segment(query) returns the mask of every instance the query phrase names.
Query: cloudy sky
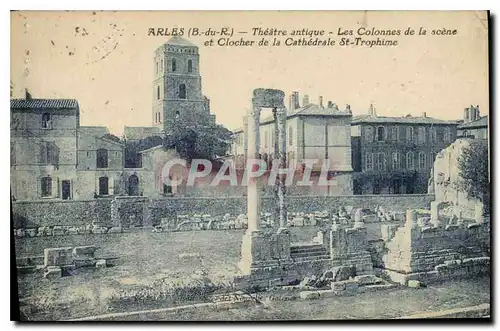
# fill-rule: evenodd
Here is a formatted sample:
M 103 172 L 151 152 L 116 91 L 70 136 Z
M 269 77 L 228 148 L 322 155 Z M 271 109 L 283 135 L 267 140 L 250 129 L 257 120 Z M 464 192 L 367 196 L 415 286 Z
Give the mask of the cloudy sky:
M 81 125 L 106 125 L 114 133 L 121 134 L 124 126 L 146 126 L 150 124 L 152 99 L 153 55 L 155 48 L 168 40 L 168 36 L 148 36 L 148 28 L 232 28 L 236 31 L 248 31 L 244 38 L 257 41 L 262 37 L 252 36 L 251 29 L 255 27 L 285 29 L 289 30 L 306 28 L 335 32 L 325 37 L 340 39 L 336 35 L 339 28 L 356 30 L 361 27 L 383 29 L 426 28 L 430 33 L 425 36 L 399 36 L 397 47 L 374 48 L 360 47 L 205 47 L 204 43 L 209 37 L 191 37 L 191 41 L 200 47 L 203 93 L 211 99 L 212 112 L 217 115 L 217 121 L 232 129 L 241 126 L 241 117 L 250 106 L 252 89 L 260 87 L 279 88 L 288 94 L 298 90 L 301 96 L 307 93 L 314 104 L 320 96 L 337 103 L 342 108 L 349 103 L 354 114 L 365 114 L 370 104 L 374 104 L 379 115 L 402 116 L 410 113 L 418 117 L 424 110 L 429 116 L 447 119 L 461 118 L 465 107 L 471 104 L 479 104 L 482 116 L 488 114 L 488 43 L 486 14 L 482 12 L 253 12 L 72 12 L 57 12 L 13 12 L 11 16 L 11 79 L 15 86 L 14 97 L 21 97 L 24 88 L 28 88 L 36 98 L 77 98 L 81 107 Z M 429 31 L 442 28 L 458 30 L 457 36 L 432 36 Z

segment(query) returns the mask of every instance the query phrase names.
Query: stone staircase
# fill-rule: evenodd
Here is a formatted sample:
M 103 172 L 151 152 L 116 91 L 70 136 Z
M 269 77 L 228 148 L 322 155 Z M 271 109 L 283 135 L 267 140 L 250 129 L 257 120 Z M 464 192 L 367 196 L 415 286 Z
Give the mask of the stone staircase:
M 323 245 L 315 243 L 298 243 L 296 244 L 292 244 L 290 248 L 291 250 L 291 258 L 295 261 L 307 261 L 318 260 L 329 259 L 329 254 L 327 250 Z

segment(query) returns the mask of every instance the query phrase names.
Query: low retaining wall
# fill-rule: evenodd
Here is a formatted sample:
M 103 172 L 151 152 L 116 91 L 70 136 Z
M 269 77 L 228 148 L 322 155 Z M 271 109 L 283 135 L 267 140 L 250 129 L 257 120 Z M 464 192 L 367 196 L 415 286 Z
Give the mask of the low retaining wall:
M 113 226 L 111 206 L 112 198 L 99 199 L 82 201 L 66 200 L 17 201 L 12 203 L 13 220 L 15 228 L 28 228 L 44 226 L 78 226 L 97 222 L 104 226 Z M 287 196 L 287 207 L 290 212 L 311 212 L 336 209 L 342 206 L 351 206 L 355 208 L 364 208 L 375 209 L 375 207 L 380 206 L 387 210 L 399 210 L 428 208 L 435 195 L 423 194 L 413 195 L 363 195 L 341 196 Z M 216 215 L 222 215 L 229 213 L 233 215 L 246 214 L 247 197 L 169 197 L 158 199 L 149 199 L 143 198 L 144 222 L 153 225 L 160 224 L 162 218 L 173 217 L 179 214 L 194 213 Z M 273 212 L 275 204 L 273 197 L 262 197 L 262 212 Z M 137 200 L 136 197 L 122 197 L 125 202 L 128 198 Z M 133 209 L 140 210 L 136 202 Z

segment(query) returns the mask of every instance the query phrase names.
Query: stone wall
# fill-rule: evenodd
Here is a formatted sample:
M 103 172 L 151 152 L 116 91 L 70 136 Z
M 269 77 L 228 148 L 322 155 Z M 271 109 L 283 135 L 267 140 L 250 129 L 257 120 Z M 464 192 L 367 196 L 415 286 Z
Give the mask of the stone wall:
M 101 199 L 97 200 L 75 201 L 62 200 L 60 201 L 37 201 L 15 202 L 12 205 L 12 217 L 15 228 L 29 228 L 67 225 L 72 226 L 79 226 L 93 223 L 97 220 L 106 224 L 111 222 L 110 213 L 110 199 Z
M 29 227 L 63 225 L 79 225 L 95 223 L 97 218 L 98 222 L 106 225 L 113 226 L 111 219 L 111 199 L 99 199 L 83 201 L 37 201 L 13 202 L 13 208 L 14 222 L 17 227 Z M 411 208 L 429 208 L 430 201 L 434 199 L 433 195 L 373 195 L 369 196 L 305 196 L 287 197 L 288 211 L 293 212 L 312 212 L 335 209 L 341 206 L 352 206 L 356 208 L 368 208 L 373 209 L 378 206 L 382 206 L 386 210 L 400 209 L 401 211 Z M 246 197 L 226 197 L 222 198 L 212 197 L 194 198 L 168 197 L 148 200 L 143 198 L 146 205 L 145 212 L 149 215 L 148 224 L 159 224 L 162 218 L 174 217 L 179 214 L 209 214 L 213 216 L 229 213 L 233 215 L 246 214 Z M 262 197 L 262 212 L 273 212 L 273 197 Z
M 484 223 L 438 226 L 426 226 L 412 225 L 408 222 L 403 226 L 396 230 L 392 238 L 386 240 L 386 251 L 382 258 L 384 268 L 390 270 L 406 274 L 418 272 L 431 271 L 438 265 L 442 264 L 448 261 L 462 260 L 467 258 L 484 257 L 489 256 L 490 244 L 490 233 L 488 223 Z

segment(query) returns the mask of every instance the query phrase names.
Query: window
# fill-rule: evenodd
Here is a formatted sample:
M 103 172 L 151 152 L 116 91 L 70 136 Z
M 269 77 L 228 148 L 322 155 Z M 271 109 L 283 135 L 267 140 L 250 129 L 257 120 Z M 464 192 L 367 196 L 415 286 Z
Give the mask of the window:
M 161 67 L 160 69 L 163 73 L 164 67 L 164 59 L 161 59 Z
M 373 142 L 374 138 L 374 128 L 372 126 L 369 126 L 365 127 L 365 141 L 369 142 Z
M 467 137 L 468 135 L 468 131 L 466 130 L 464 130 L 462 135 L 463 137 Z
M 437 131 L 436 127 L 432 127 L 431 129 L 432 139 L 433 142 L 437 142 Z
M 182 99 L 186 99 L 186 85 L 184 84 L 180 84 L 179 87 L 179 98 Z
M 175 117 L 177 120 L 180 116 L 180 115 L 179 111 L 176 111 L 175 113 Z
M 371 153 L 366 153 L 365 158 L 365 168 L 366 170 L 370 170 L 373 169 L 374 163 L 373 156 L 375 156 Z
M 191 73 L 193 71 L 192 64 L 192 60 L 189 59 L 187 63 L 188 64 L 187 68 L 188 66 L 188 73 Z
M 425 144 L 426 142 L 426 132 L 425 127 L 418 127 L 418 140 L 419 144 Z
M 52 196 L 52 179 L 49 175 L 48 177 L 43 177 L 41 180 L 41 196 L 44 197 L 48 197 Z
M 288 135 L 289 146 L 293 146 L 293 129 L 290 125 L 288 129 L 289 130 Z
M 45 129 L 51 129 L 52 127 L 51 114 L 49 113 L 43 113 L 42 116 L 42 128 Z
M 406 137 L 408 142 L 413 142 L 414 140 L 414 128 L 412 127 L 407 127 L 406 130 Z
M 446 127 L 444 133 L 443 141 L 444 140 L 446 142 L 450 142 L 451 140 L 451 131 L 449 127 Z
M 109 193 L 108 183 L 109 183 L 108 177 L 100 177 L 99 180 L 99 195 L 108 195 Z
M 383 153 L 377 153 L 376 155 L 375 166 L 376 170 L 380 171 L 384 171 L 386 167 L 385 164 L 386 163 L 385 154 Z
M 376 135 L 376 139 L 377 141 L 381 141 L 385 140 L 385 128 L 381 126 L 380 126 L 378 127 L 377 128 Z
M 51 165 L 58 166 L 59 156 L 59 150 L 57 146 L 54 142 L 41 142 L 40 147 L 40 164 L 45 165 Z
M 176 58 L 172 59 L 172 72 L 175 72 L 176 70 L 176 59 L 174 59 Z
M 98 149 L 97 152 L 97 162 L 96 167 L 99 168 L 107 168 L 108 166 L 108 151 L 105 149 Z
M 412 152 L 408 152 L 406 155 L 406 168 L 409 169 L 414 169 L 414 153 Z
M 399 139 L 399 131 L 397 126 L 393 126 L 395 127 L 392 127 L 391 132 L 391 140 L 394 141 L 398 141 Z
M 392 155 L 392 168 L 395 169 L 400 169 L 401 167 L 401 154 L 397 152 L 394 152 Z
M 172 186 L 165 184 L 163 184 L 163 194 L 172 194 Z
M 131 196 L 139 196 L 139 179 L 137 175 L 135 174 L 134 174 L 130 176 L 128 180 L 128 195 Z
M 426 154 L 424 152 L 420 152 L 419 155 L 419 168 L 422 169 L 426 168 Z
M 159 65 L 157 60 L 156 62 L 156 72 L 158 75 L 159 71 Z

